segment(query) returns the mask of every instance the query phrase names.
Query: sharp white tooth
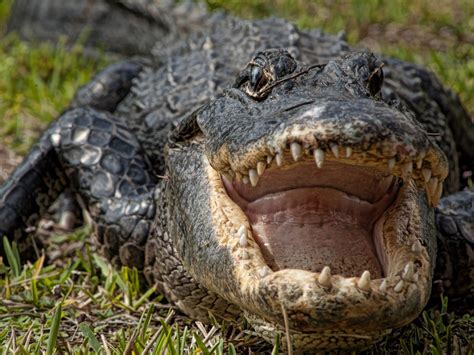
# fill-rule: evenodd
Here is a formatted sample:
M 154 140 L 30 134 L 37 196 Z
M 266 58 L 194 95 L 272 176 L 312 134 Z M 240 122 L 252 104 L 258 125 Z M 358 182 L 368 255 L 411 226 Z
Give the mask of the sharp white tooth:
M 325 156 L 325 154 L 323 150 L 318 148 L 319 149 L 314 150 L 314 157 L 316 164 L 318 168 L 322 168 L 324 162 Z
M 242 174 L 238 172 L 235 173 L 236 177 L 236 180 L 240 182 L 241 180 L 242 182 Z
M 396 162 L 396 159 L 394 158 L 392 158 L 388 160 L 388 165 L 389 171 L 392 171 L 395 166 Z
M 297 161 L 301 158 L 302 154 L 301 152 L 302 148 L 300 144 L 295 142 L 294 142 L 290 144 L 290 148 L 292 156 L 295 161 Z
M 252 186 L 255 187 L 257 185 L 259 178 L 257 171 L 254 169 L 249 169 L 249 179 Z
M 249 184 L 250 181 L 248 176 L 246 175 L 245 174 L 242 178 L 242 182 L 245 184 Z
M 433 197 L 432 202 L 433 206 L 437 206 L 442 195 L 443 189 L 443 184 L 442 182 L 438 182 L 438 184 Z
M 338 145 L 333 144 L 332 146 L 331 144 L 331 150 L 333 154 L 336 158 L 339 158 L 339 149 Z
M 350 147 L 346 147 L 346 158 L 349 158 L 352 154 L 352 148 Z
M 428 182 L 430 180 L 432 172 L 431 173 L 431 169 L 430 169 L 424 168 L 426 169 L 422 169 L 421 171 L 425 182 Z
M 257 172 L 259 176 L 261 176 L 265 170 L 266 168 L 266 163 L 262 161 L 257 163 Z
M 405 163 L 401 165 L 402 175 L 404 178 L 409 177 L 409 176 L 412 172 L 413 168 L 413 164 L 410 160 L 410 162 Z
M 386 292 L 387 286 L 387 281 L 385 278 L 380 285 L 379 288 L 379 290 L 382 292 Z
M 422 245 L 419 240 L 416 240 L 412 245 L 411 250 L 413 251 L 411 252 L 417 253 L 421 253 L 423 249 Z
M 231 175 L 227 172 L 223 172 L 225 173 L 222 173 L 222 177 L 229 182 L 233 182 L 231 181 L 233 180 Z
M 326 287 L 330 287 L 331 285 L 331 272 L 329 267 L 327 266 L 325 266 L 320 273 L 318 277 L 318 283 L 323 286 Z
M 249 254 L 246 250 L 242 250 L 240 255 L 242 260 L 246 260 L 249 259 Z
M 404 271 L 402 276 L 404 280 L 409 281 L 413 281 L 413 277 L 415 272 L 415 267 L 414 263 L 410 261 L 405 266 Z
M 427 185 L 430 196 L 431 197 L 433 197 L 435 194 L 436 190 L 438 186 L 438 178 L 436 177 L 431 177 Z
M 416 162 L 417 169 L 421 169 L 423 164 L 423 157 L 421 158 L 419 158 Z
M 259 276 L 263 278 L 263 277 L 267 276 L 270 272 L 269 268 L 265 266 L 266 267 L 261 267 L 258 271 Z
M 243 225 L 241 225 L 238 230 L 237 232 L 237 236 L 239 236 L 239 237 L 244 234 L 247 234 L 247 227 Z
M 398 293 L 402 291 L 404 285 L 404 281 L 402 280 L 400 280 L 396 285 L 394 288 L 394 291 Z
M 419 279 L 419 274 L 417 273 L 415 273 L 413 278 L 413 282 L 416 283 L 418 283 Z
M 268 155 L 266 159 L 267 165 L 270 165 L 273 159 L 273 157 L 269 155 L 269 157 Z
M 358 288 L 365 291 L 369 291 L 371 288 L 371 283 L 370 272 L 367 270 L 365 270 L 362 274 L 360 278 L 357 283 Z
M 247 233 L 242 233 L 244 234 L 241 234 L 239 239 L 239 243 L 241 247 L 247 247 L 248 243 L 247 237 Z
M 276 163 L 278 167 L 281 167 L 283 164 L 283 158 L 282 153 L 278 152 L 277 152 L 275 156 Z

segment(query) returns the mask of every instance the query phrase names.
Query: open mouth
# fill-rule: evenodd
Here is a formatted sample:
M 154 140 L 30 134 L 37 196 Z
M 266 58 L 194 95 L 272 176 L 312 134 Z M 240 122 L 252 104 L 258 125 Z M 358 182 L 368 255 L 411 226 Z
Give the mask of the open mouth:
M 251 226 L 253 236 L 261 251 L 268 266 L 274 271 L 285 269 L 299 269 L 320 273 L 325 266 L 329 266 L 332 272 L 347 277 L 360 275 L 367 269 L 373 277 L 379 278 L 384 276 L 386 271 L 384 252 L 380 229 L 376 230 L 374 226 L 393 203 L 397 195 L 401 180 L 387 172 L 376 168 L 351 165 L 334 161 L 327 161 L 320 169 L 312 161 L 304 161 L 290 166 L 285 169 L 270 169 L 261 173 L 259 183 L 254 187 L 241 181 L 223 179 L 228 195 L 245 213 Z

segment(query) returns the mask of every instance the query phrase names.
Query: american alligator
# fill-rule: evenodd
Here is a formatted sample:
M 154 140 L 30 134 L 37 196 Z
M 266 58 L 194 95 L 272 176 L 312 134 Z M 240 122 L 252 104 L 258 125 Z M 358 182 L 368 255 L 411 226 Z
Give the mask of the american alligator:
M 93 220 L 96 242 L 112 263 L 139 268 L 148 282 L 158 284 L 161 291 L 187 315 L 207 322 L 209 314 L 232 322 L 245 318 L 263 338 L 273 341 L 275 332 L 289 332 L 294 347 L 305 350 L 365 347 L 417 317 L 429 300 L 436 279 L 449 297 L 473 300 L 472 191 L 460 191 L 460 162 L 473 165 L 474 126 L 458 99 L 428 71 L 416 65 L 352 49 L 339 37 L 315 31 L 302 31 L 282 19 L 247 21 L 217 14 L 206 19 L 194 35 L 185 35 L 173 44 L 165 38 L 174 22 L 155 31 L 157 43 L 150 58 L 125 60 L 104 70 L 78 92 L 69 108 L 46 129 L 35 146 L 0 189 L 0 233 L 20 242 L 25 239 L 25 227 L 34 223 L 65 188 L 72 186 L 84 201 Z M 154 6 L 122 1 L 118 8 L 138 16 Z M 44 14 L 31 7 L 25 26 L 37 26 Z M 147 18 L 149 27 L 156 20 Z

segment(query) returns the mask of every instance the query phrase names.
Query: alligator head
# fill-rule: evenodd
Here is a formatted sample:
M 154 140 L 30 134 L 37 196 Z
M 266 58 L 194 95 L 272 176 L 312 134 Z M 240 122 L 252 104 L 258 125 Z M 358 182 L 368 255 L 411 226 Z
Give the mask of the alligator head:
M 275 331 L 288 331 L 297 347 L 310 349 L 349 348 L 371 344 L 392 329 L 408 323 L 422 311 L 429 297 L 436 252 L 436 241 L 432 207 L 437 204 L 442 192 L 442 183 L 448 174 L 446 158 L 411 114 L 398 104 L 383 102 L 380 92 L 383 82 L 382 62 L 370 53 L 354 53 L 321 66 L 308 67 L 298 63 L 285 51 L 269 50 L 259 54 L 238 77 L 235 85 L 183 122 L 171 139 L 168 149 L 168 217 L 174 244 L 185 266 L 200 283 L 241 308 L 248 319 L 262 336 L 272 339 Z

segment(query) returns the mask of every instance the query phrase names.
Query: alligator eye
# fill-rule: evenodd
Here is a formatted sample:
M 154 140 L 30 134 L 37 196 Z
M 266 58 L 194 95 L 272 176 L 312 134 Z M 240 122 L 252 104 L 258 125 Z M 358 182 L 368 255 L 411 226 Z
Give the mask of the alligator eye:
M 368 80 L 368 88 L 372 96 L 376 96 L 380 91 L 382 87 L 384 78 L 383 70 L 381 65 L 380 67 L 376 68 L 371 74 Z

